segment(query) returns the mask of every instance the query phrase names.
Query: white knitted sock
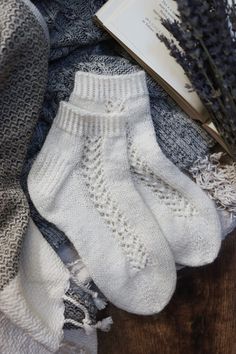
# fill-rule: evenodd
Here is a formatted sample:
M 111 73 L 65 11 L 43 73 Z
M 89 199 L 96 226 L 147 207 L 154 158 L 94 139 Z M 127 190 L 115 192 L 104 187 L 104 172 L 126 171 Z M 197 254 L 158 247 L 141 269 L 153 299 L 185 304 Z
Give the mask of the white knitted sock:
M 62 101 L 59 110 L 45 143 L 30 172 L 28 179 L 29 192 L 33 202 L 41 215 L 54 224 L 65 233 L 74 245 L 98 287 L 110 301 L 121 308 L 134 313 L 145 314 L 157 313 L 166 305 L 174 291 L 176 278 L 176 271 L 173 257 L 168 245 L 154 218 L 133 185 L 128 163 L 126 131 L 125 124 L 128 115 L 124 106 L 122 112 L 105 113 L 101 114 L 89 113 Z M 121 90 L 119 81 L 117 87 L 108 84 L 106 90 Z M 142 112 L 134 110 L 133 114 L 142 117 Z M 125 89 L 129 92 L 133 90 L 132 84 Z
M 152 211 L 170 245 L 177 263 L 190 266 L 199 266 L 212 262 L 217 255 L 220 247 L 221 239 L 220 235 L 221 231 L 219 219 L 213 203 L 197 185 L 186 176 L 172 163 L 165 157 L 157 143 L 150 113 L 148 92 L 144 72 L 141 71 L 133 74 L 116 76 L 104 76 L 78 72 L 77 71 L 74 90 L 70 98 L 70 102 L 84 108 L 92 105 L 99 113 L 108 109 L 112 112 L 117 106 L 124 104 L 129 107 L 128 128 L 128 151 L 130 167 L 135 186 L 143 198 L 146 204 Z M 106 91 L 107 82 L 119 83 L 121 91 Z M 136 91 L 127 93 L 125 88 L 131 82 Z M 142 112 L 142 118 L 133 113 L 134 110 Z

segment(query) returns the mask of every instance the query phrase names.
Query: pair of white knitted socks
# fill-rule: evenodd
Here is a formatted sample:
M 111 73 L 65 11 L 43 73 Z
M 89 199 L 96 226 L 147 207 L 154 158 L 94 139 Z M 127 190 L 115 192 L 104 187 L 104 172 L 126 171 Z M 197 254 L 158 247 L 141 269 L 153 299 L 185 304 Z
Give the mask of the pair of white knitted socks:
M 61 102 L 59 110 L 43 147 L 33 166 L 28 179 L 28 187 L 33 202 L 42 216 L 64 231 L 74 245 L 88 269 L 94 281 L 107 298 L 117 306 L 130 312 L 141 314 L 151 314 L 159 312 L 167 304 L 175 289 L 176 277 L 175 262 L 183 265 L 198 266 L 212 262 L 217 255 L 220 247 L 220 223 L 213 203 L 198 186 L 182 173 L 164 156 L 157 144 L 150 114 L 149 99 L 144 72 L 118 76 L 103 76 L 78 72 L 75 79 L 75 86 L 69 102 Z

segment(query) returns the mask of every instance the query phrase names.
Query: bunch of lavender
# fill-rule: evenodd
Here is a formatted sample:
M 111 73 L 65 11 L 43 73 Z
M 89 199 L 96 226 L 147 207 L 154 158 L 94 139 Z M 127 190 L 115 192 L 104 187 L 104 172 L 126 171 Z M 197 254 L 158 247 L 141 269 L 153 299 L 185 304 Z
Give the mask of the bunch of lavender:
M 172 21 L 166 19 L 162 19 L 162 23 L 165 27 L 173 36 L 177 42 L 168 39 L 163 35 L 157 34 L 158 38 L 164 42 L 170 53 L 183 68 L 191 83 L 188 89 L 196 91 L 208 110 L 216 127 L 235 159 L 236 157 L 236 6 L 234 0 L 177 0 L 179 14 L 177 16 L 178 20 Z

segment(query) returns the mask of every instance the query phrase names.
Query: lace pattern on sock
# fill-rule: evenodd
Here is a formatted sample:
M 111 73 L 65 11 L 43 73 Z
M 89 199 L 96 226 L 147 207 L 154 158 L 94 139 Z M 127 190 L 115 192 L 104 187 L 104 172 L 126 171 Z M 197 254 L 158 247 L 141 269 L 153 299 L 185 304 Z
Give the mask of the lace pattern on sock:
M 150 261 L 147 256 L 147 252 L 143 244 L 139 240 L 133 229 L 129 224 L 126 218 L 119 209 L 118 205 L 113 199 L 106 182 L 103 167 L 102 155 L 103 137 L 85 137 L 84 150 L 82 158 L 82 175 L 85 181 L 91 199 L 95 207 L 118 242 L 129 262 L 132 268 L 133 268 L 137 271 L 143 269 Z
M 194 205 L 193 205 L 180 193 L 169 185 L 156 175 L 148 165 L 139 155 L 137 151 L 133 145 L 131 140 L 129 140 L 128 147 L 129 153 L 129 157 L 130 165 L 132 176 L 135 179 L 136 183 L 143 184 L 151 190 L 159 200 L 160 204 L 164 205 L 172 211 L 176 216 L 181 217 L 186 217 L 196 215 L 198 214 L 198 212 Z

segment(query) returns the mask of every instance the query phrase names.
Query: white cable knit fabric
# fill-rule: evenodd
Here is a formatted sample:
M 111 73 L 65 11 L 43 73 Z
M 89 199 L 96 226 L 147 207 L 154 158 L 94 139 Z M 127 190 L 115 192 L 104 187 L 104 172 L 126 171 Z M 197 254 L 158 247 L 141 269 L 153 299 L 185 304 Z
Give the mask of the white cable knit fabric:
M 94 109 L 98 112 L 106 112 L 108 108 L 111 113 L 119 107 L 121 111 L 123 106 L 129 107 L 129 115 L 127 119 L 128 149 L 129 162 L 133 180 L 138 191 L 158 222 L 173 252 L 176 263 L 191 266 L 198 266 L 210 263 L 216 258 L 221 244 L 221 225 L 214 204 L 199 187 L 186 176 L 172 163 L 165 157 L 157 143 L 150 113 L 148 92 L 144 72 L 141 71 L 137 73 L 117 76 L 103 76 L 80 72 L 76 73 L 74 90 L 70 98 L 70 102 L 82 108 L 88 107 L 92 104 Z M 108 91 L 107 86 L 111 81 L 113 86 L 119 86 L 119 90 L 112 89 Z M 130 81 L 132 88 L 127 91 L 126 86 Z M 140 114 L 133 114 L 134 110 L 139 110 Z
M 95 283 L 108 299 L 117 306 L 127 311 L 139 314 L 150 314 L 159 312 L 167 304 L 175 289 L 176 273 L 174 260 L 168 244 L 153 216 L 134 187 L 129 168 L 127 152 L 126 126 L 127 112 L 126 108 L 121 102 L 112 113 L 106 112 L 102 114 L 95 112 L 90 113 L 62 101 L 58 112 L 45 143 L 29 174 L 28 183 L 29 192 L 34 204 L 43 217 L 53 223 L 66 234 L 75 246 Z M 119 82 L 111 81 L 105 89 L 109 92 L 137 91 L 137 87 L 128 82 L 121 90 Z M 138 106 L 132 113 L 141 119 L 143 113 Z
M 69 285 L 69 272 L 36 227 L 32 220 L 30 220 L 27 231 L 24 237 L 18 274 L 0 294 L 1 311 L 0 320 L 0 354 L 29 354 L 54 352 L 58 349 L 63 336 L 64 314 L 64 308 L 63 297 Z
M 3 354 L 49 354 L 53 352 L 46 349 L 43 345 L 36 341 L 29 335 L 27 335 L 25 331 L 19 327 L 15 325 L 0 311 L 0 353 Z

